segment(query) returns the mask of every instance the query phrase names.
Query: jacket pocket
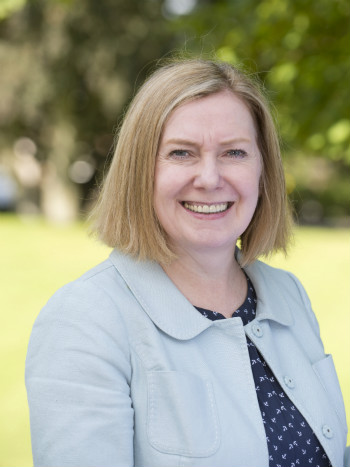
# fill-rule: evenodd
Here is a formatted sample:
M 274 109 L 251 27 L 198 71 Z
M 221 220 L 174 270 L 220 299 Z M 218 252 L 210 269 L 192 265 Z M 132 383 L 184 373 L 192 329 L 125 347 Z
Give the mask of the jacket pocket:
M 189 373 L 172 371 L 148 372 L 148 409 L 147 426 L 149 442 L 154 448 L 163 453 L 174 454 L 191 457 L 207 457 L 211 455 L 218 449 L 220 441 L 218 419 L 211 381 L 204 380 L 196 375 Z
M 316 373 L 320 379 L 321 383 L 329 397 L 329 399 L 336 412 L 341 423 L 342 428 L 347 432 L 347 427 L 345 409 L 344 403 L 338 379 L 334 365 L 333 360 L 331 355 L 327 355 L 326 357 L 319 361 L 313 364 L 313 368 Z

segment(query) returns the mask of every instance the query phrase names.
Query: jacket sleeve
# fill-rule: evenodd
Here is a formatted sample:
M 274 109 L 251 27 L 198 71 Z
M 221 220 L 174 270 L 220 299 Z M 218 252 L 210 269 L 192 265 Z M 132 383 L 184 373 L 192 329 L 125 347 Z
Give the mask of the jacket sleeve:
M 131 371 L 127 333 L 117 309 L 103 291 L 97 290 L 91 282 L 77 281 L 58 291 L 41 312 L 34 325 L 29 344 L 26 363 L 26 383 L 30 413 L 33 458 L 35 467 L 45 466 L 130 467 L 134 465 L 133 456 L 133 410 L 130 395 L 130 385 Z

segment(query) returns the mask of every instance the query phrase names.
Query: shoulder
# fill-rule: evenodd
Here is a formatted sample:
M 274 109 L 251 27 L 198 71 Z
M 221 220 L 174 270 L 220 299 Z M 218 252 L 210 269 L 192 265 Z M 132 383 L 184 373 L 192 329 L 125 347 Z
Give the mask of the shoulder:
M 112 344 L 111 339 L 127 349 L 128 345 L 123 316 L 123 297 L 126 293 L 127 287 L 115 268 L 109 259 L 90 270 L 77 279 L 65 285 L 55 292 L 42 309 L 35 320 L 30 340 L 29 349 L 50 341 L 50 345 L 64 345 L 68 342 L 75 342 L 87 346 L 92 345 L 97 336 L 103 342 Z
M 113 295 L 122 295 L 125 285 L 118 272 L 109 259 L 108 259 L 83 274 L 82 276 L 58 289 L 48 301 L 40 313 L 39 318 L 47 320 L 54 319 L 81 319 L 85 320 L 93 315 L 97 315 L 97 311 L 101 312 L 108 311 L 111 307 L 115 309 Z
M 114 298 L 123 294 L 125 287 L 118 273 L 108 259 L 74 281 L 65 285 L 54 294 L 40 312 L 34 324 L 29 342 L 26 363 L 26 379 L 40 375 L 55 377 L 74 379 L 82 366 L 101 367 L 99 371 L 106 367 L 106 375 L 110 373 L 109 367 L 121 367 L 125 374 L 129 373 L 128 365 L 130 350 L 129 338 L 123 318 L 123 302 Z
M 261 284 L 268 289 L 271 289 L 277 287 L 289 295 L 293 295 L 295 299 L 301 300 L 305 305 L 309 305 L 310 302 L 303 286 L 298 278 L 291 272 L 271 266 L 261 261 L 257 260 L 247 268 L 248 275 L 252 275 L 257 283 Z

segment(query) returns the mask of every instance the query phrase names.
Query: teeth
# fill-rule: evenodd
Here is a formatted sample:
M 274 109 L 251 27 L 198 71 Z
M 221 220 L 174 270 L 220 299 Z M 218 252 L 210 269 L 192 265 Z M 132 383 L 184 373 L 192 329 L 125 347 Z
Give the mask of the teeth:
M 213 205 L 202 205 L 190 204 L 186 202 L 185 201 L 184 206 L 184 207 L 194 212 L 203 213 L 217 213 L 225 211 L 228 207 L 228 203 L 224 203 Z

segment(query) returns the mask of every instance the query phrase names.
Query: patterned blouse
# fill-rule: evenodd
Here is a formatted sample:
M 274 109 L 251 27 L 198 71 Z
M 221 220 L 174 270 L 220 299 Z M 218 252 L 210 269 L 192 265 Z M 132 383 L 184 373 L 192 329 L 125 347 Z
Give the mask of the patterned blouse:
M 290 400 L 274 376 L 271 370 L 251 340 L 247 336 L 247 343 L 255 385 L 258 400 L 264 425 L 269 455 L 269 467 L 332 467 L 327 455 L 310 427 L 302 415 Z M 248 291 L 246 299 L 239 309 L 234 312 L 234 316 L 241 317 L 244 326 L 255 318 L 257 298 L 253 285 L 248 277 Z M 196 307 L 201 314 L 211 320 L 226 319 L 220 313 Z

